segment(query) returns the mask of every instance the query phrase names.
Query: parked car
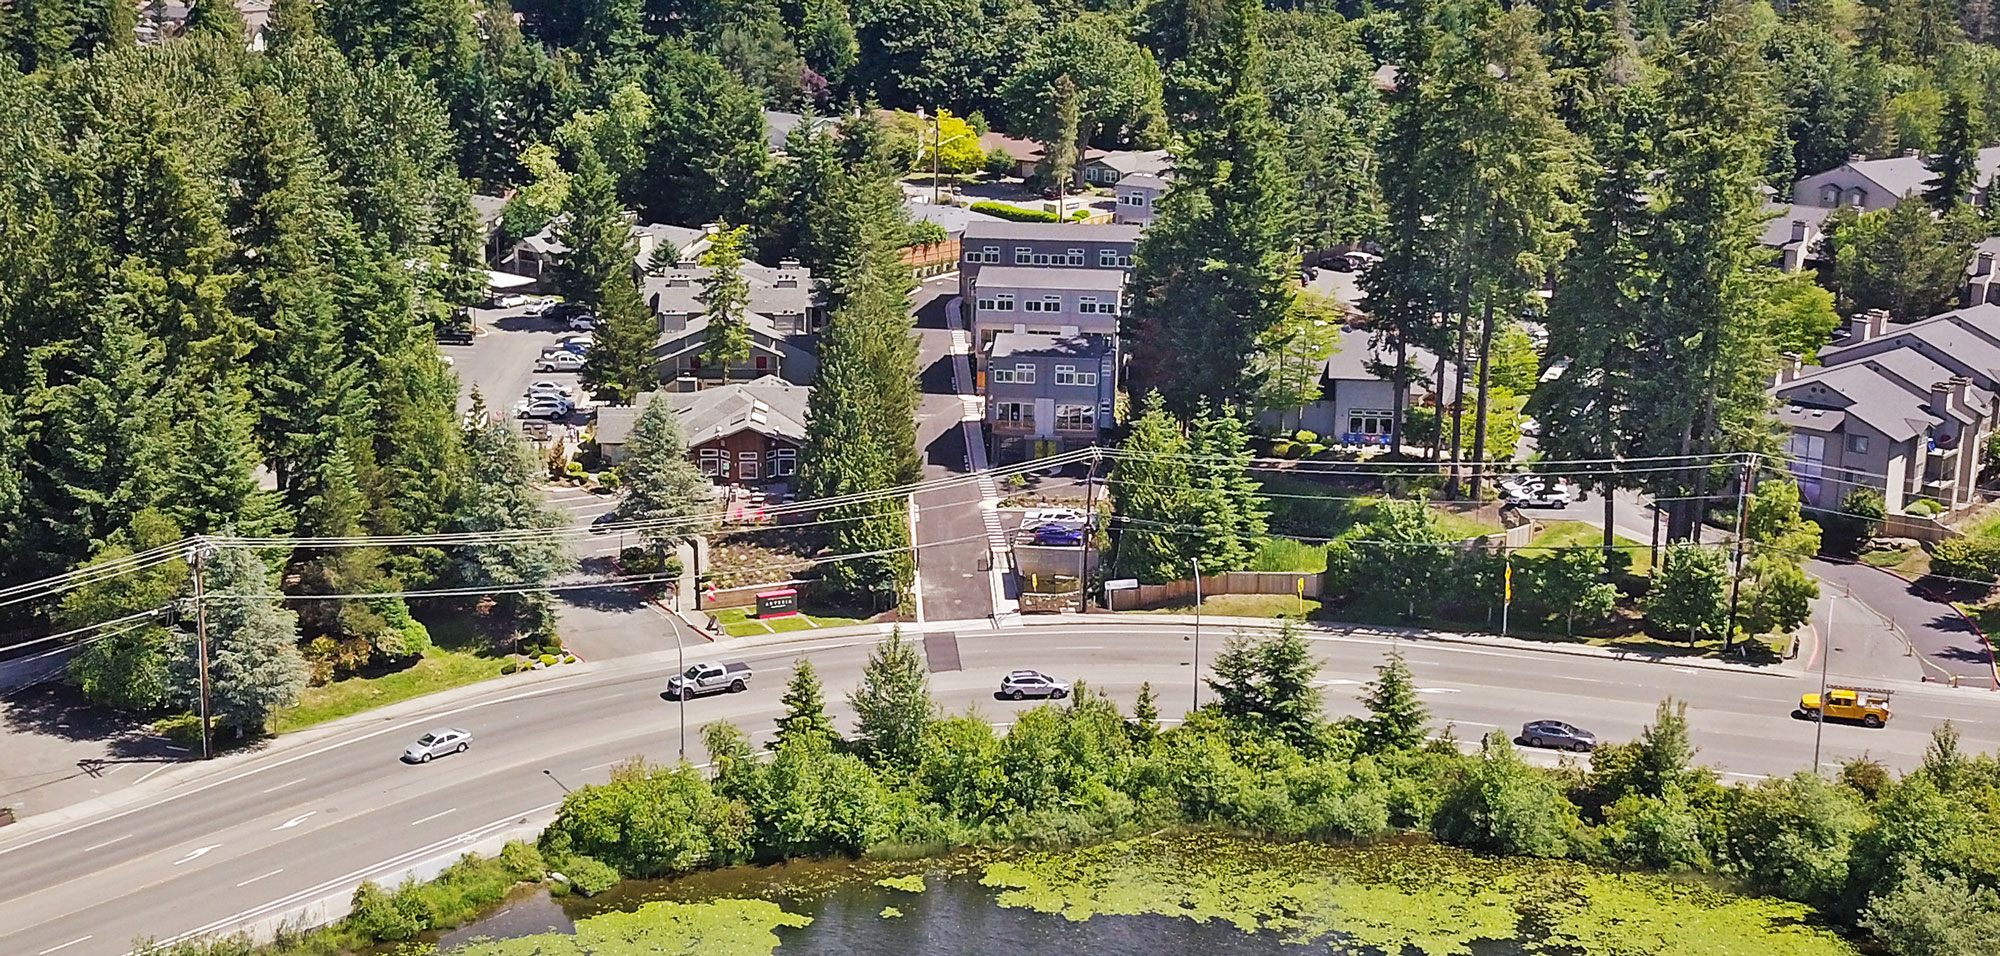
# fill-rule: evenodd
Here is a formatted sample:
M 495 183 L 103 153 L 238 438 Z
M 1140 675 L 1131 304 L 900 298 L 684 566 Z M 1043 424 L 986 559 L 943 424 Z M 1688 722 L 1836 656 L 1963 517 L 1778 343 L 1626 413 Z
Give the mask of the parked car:
M 1069 694 L 1071 686 L 1068 682 L 1060 681 L 1034 670 L 1016 670 L 1005 676 L 1000 683 L 999 696 L 1017 701 L 1029 697 L 1037 697 L 1051 699 L 1062 699 Z
M 550 425 L 545 421 L 527 421 L 522 423 L 522 432 L 524 437 L 533 441 L 547 441 L 551 436 Z
M 588 306 L 574 302 L 556 302 L 547 307 L 542 314 L 550 318 L 561 320 L 566 320 L 572 316 L 589 314 L 590 310 Z
M 1073 182 L 1065 184 L 1062 194 L 1067 195 L 1077 195 L 1084 192 L 1083 188 Z M 1042 191 L 1042 198 L 1046 200 L 1057 200 L 1059 193 L 1054 185 L 1045 187 Z
M 594 330 L 596 323 L 596 316 L 586 313 L 579 315 L 572 315 L 567 320 L 567 327 L 572 331 L 588 332 Z
M 572 411 L 572 407 L 568 402 L 557 399 L 524 400 L 516 406 L 516 416 L 522 418 L 551 420 L 564 418 Z
M 1545 480 L 1526 482 L 1506 494 L 1507 500 L 1518 507 L 1552 508 L 1563 509 L 1575 500 L 1573 493 L 1565 486 L 1556 482 Z
M 1058 523 L 1047 523 L 1035 528 L 1033 532 L 1033 543 L 1037 545 L 1052 546 L 1082 546 L 1085 535 L 1084 529 L 1080 524 Z
M 1024 530 L 1032 529 L 1048 523 L 1073 523 L 1080 527 L 1087 519 L 1081 509 L 1065 508 L 1049 508 L 1047 509 L 1033 509 L 1024 513 L 1020 527 Z
M 536 381 L 529 385 L 525 394 L 529 399 L 557 399 L 565 401 L 572 401 L 573 387 L 552 381 Z
M 540 372 L 576 371 L 582 368 L 586 361 L 583 355 L 565 350 L 561 350 L 551 353 L 545 354 L 537 361 L 534 370 Z
M 546 314 L 558 304 L 554 300 L 546 297 L 534 297 L 527 302 L 524 309 L 524 314 L 532 316 L 540 316 Z
M 665 693 L 666 697 L 687 700 L 695 696 L 723 692 L 736 693 L 745 690 L 754 673 L 749 664 L 741 662 L 722 664 L 698 661 L 681 674 L 673 676 L 668 680 Z
M 1338 271 L 1347 272 L 1355 272 L 1364 271 L 1381 261 L 1381 257 L 1373 253 L 1357 250 L 1345 254 L 1335 258 L 1332 262 L 1333 267 Z
M 425 733 L 406 749 L 402 757 L 405 761 L 419 763 L 427 762 L 436 756 L 455 753 L 463 753 L 468 747 L 473 736 L 466 730 L 454 728 L 441 728 Z
M 475 338 L 473 330 L 469 327 L 456 325 L 450 325 L 439 328 L 436 333 L 436 339 L 440 344 L 469 345 L 473 344 Z
M 611 525 L 617 524 L 624 520 L 615 510 L 598 515 L 591 523 L 588 530 L 592 534 L 606 534 Z
M 493 296 L 488 303 L 488 308 L 499 309 L 517 308 L 528 304 L 529 300 L 525 295 L 513 293 L 501 293 Z
M 1538 720 L 1524 724 L 1520 738 L 1530 747 L 1550 747 L 1581 752 L 1587 752 L 1595 749 L 1599 740 L 1594 733 L 1557 720 Z

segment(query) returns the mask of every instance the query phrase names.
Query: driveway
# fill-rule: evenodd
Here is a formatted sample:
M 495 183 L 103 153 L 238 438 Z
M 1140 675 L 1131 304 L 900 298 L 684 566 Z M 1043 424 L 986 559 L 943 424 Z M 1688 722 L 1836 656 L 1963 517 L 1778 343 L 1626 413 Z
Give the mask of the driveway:
M 1892 573 L 1863 564 L 1845 564 L 1815 559 L 1806 563 L 1807 572 L 1824 581 L 1839 585 L 1855 598 L 1891 621 L 1923 660 L 1925 675 L 1933 679 L 1953 674 L 1972 686 L 1994 686 L 1994 666 L 1991 648 L 1969 621 L 1954 606 L 1931 598 L 1914 583 Z
M 968 482 L 915 494 L 918 589 L 922 613 L 926 620 L 966 620 L 988 618 L 994 611 L 987 524 L 994 513 L 982 507 L 983 494 L 978 483 Z M 943 308 L 957 293 L 956 273 L 922 282 L 913 298 L 921 389 L 917 438 L 926 480 L 969 472 L 970 450 L 962 427 L 968 405 L 959 395 L 953 370 L 952 333 Z
M 532 381 L 549 380 L 572 386 L 579 408 L 555 425 L 582 426 L 587 420 L 588 396 L 583 393 L 576 372 L 536 372 L 533 368 L 543 349 L 557 344 L 568 331 L 560 321 L 526 314 L 523 307 L 508 309 L 469 309 L 478 332 L 470 346 L 440 345 L 441 353 L 450 359 L 461 383 L 460 411 L 470 409 L 472 391 L 477 388 L 489 411 L 508 418 Z

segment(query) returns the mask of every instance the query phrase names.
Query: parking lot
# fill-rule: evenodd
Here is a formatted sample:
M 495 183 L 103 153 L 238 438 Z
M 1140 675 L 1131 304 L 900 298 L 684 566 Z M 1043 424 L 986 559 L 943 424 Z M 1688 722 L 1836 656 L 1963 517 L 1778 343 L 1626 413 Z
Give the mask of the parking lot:
M 569 333 L 560 320 L 530 314 L 528 305 L 504 309 L 472 308 L 468 310 L 477 332 L 472 345 L 440 345 L 442 353 L 451 360 L 461 382 L 460 411 L 470 410 L 472 390 L 477 387 L 489 411 L 505 418 L 515 418 L 514 410 L 531 382 L 546 380 L 566 384 L 574 390 L 577 407 L 566 417 L 551 423 L 559 434 L 563 425 L 579 429 L 587 420 L 591 401 L 580 386 L 576 371 L 536 372 L 534 367 L 543 350 L 555 346 Z

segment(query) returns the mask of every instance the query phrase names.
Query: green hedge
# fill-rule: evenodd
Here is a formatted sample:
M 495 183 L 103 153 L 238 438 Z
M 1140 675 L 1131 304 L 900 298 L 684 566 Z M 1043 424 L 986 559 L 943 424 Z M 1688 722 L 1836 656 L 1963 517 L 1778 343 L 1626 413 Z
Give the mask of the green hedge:
M 987 201 L 973 203 L 970 210 L 1017 222 L 1044 222 L 1051 223 L 1059 221 L 1055 214 L 1047 211 L 1027 209 L 1009 204 Z

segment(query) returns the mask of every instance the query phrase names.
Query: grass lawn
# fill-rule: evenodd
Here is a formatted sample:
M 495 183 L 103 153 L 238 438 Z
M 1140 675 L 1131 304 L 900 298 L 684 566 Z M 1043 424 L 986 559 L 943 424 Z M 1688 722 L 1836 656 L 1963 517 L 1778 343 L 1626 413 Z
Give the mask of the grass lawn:
M 1905 577 L 1913 579 L 1921 578 L 1930 572 L 1930 553 L 1920 547 L 1889 549 L 1870 551 L 1860 555 L 1859 560 L 1863 563 L 1890 570 Z
M 1602 544 L 1602 530 L 1581 521 L 1561 520 L 1542 521 L 1543 528 L 1528 545 L 1515 553 L 1522 556 L 1533 557 L 1547 552 L 1538 549 Z M 1630 573 L 1643 576 L 1650 572 L 1651 562 L 1650 546 L 1619 536 L 1614 536 L 1614 540 L 1631 559 Z
M 298 705 L 278 711 L 272 721 L 272 732 L 280 734 L 400 701 L 500 676 L 501 659 L 465 651 L 436 647 L 429 651 L 416 663 L 404 669 L 372 677 L 353 677 L 306 689 Z
M 802 613 L 794 616 L 763 621 L 753 618 L 754 607 L 726 608 L 713 613 L 722 622 L 725 633 L 733 638 L 841 626 L 861 623 L 860 619 L 830 615 Z
M 1205 598 L 1201 605 L 1201 613 L 1225 616 L 1302 620 L 1312 617 L 1320 608 L 1320 600 L 1308 598 L 1301 601 L 1296 596 L 1278 595 L 1218 595 Z M 1146 613 L 1173 614 L 1191 614 L 1195 608 L 1190 604 L 1155 609 Z

